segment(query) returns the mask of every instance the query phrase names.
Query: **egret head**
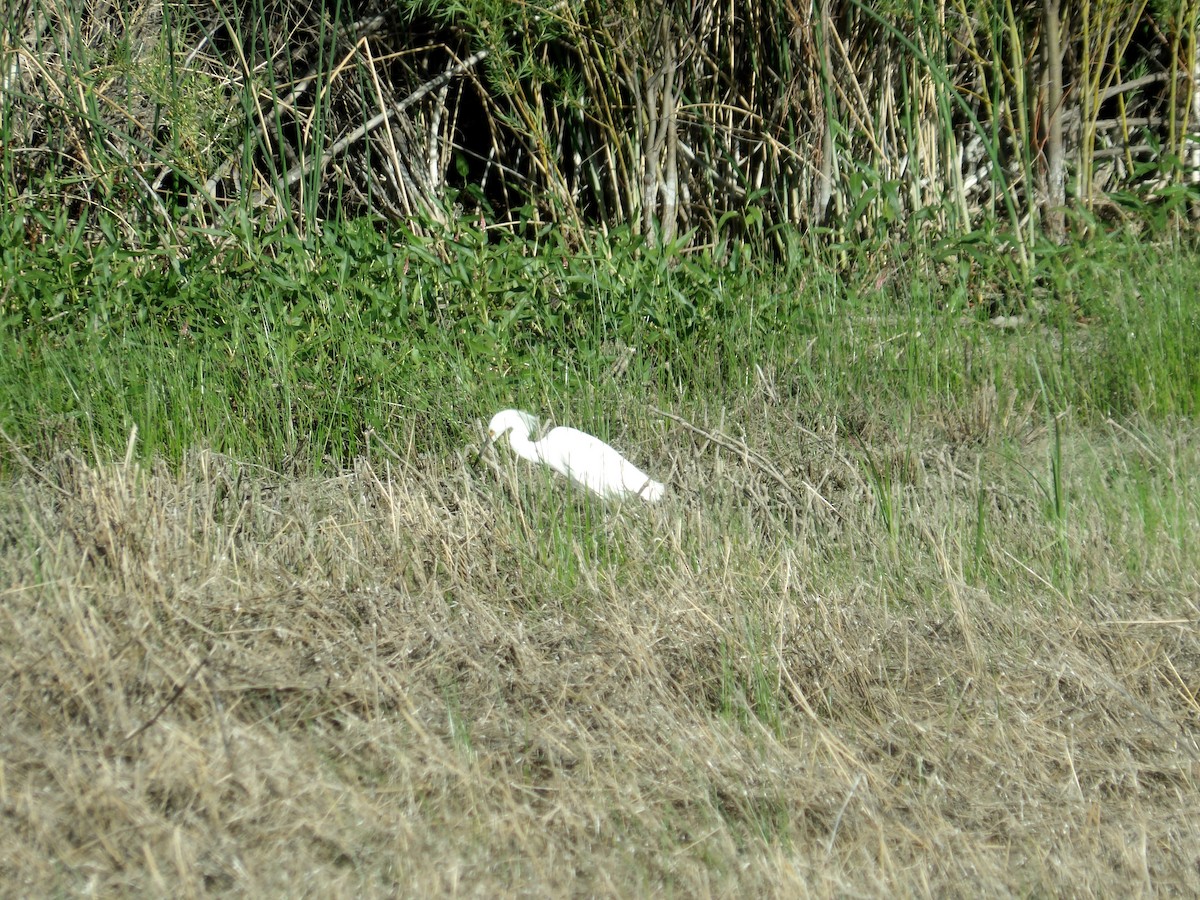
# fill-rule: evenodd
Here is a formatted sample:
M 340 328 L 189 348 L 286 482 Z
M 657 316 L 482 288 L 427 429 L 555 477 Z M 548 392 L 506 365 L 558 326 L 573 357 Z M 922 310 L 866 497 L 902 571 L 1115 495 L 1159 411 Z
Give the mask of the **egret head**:
M 538 428 L 539 420 L 531 414 L 523 411 L 512 409 L 507 409 L 499 412 L 492 417 L 488 427 L 489 439 L 494 442 L 509 432 L 527 441 Z

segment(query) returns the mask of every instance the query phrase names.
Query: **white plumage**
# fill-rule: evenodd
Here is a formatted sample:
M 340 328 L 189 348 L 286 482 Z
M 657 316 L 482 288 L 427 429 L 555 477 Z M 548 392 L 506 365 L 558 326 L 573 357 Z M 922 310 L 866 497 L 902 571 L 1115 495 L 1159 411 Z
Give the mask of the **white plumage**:
M 665 492 L 664 485 L 652 479 L 608 444 L 589 434 L 570 427 L 555 427 L 535 442 L 529 438 L 539 428 L 539 420 L 528 412 L 508 408 L 496 414 L 489 423 L 489 439 L 494 442 L 507 433 L 511 448 L 519 456 L 532 462 L 545 464 L 566 477 L 607 499 L 635 497 L 651 502 L 659 500 Z

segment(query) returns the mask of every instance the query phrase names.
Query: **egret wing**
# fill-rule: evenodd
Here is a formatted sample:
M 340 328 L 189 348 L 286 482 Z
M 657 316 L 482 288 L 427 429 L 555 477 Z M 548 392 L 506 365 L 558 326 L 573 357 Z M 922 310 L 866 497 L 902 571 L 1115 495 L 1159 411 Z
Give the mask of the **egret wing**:
M 562 474 L 602 496 L 611 498 L 642 494 L 647 499 L 657 499 L 661 494 L 661 487 L 611 446 L 590 434 L 568 427 L 553 428 L 538 444 L 542 460 Z

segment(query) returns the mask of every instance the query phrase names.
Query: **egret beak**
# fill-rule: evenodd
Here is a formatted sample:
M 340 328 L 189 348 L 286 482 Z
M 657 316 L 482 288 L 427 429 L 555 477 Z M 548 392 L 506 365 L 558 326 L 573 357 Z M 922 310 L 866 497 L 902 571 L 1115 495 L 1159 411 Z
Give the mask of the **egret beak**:
M 493 431 L 489 429 L 488 434 L 488 440 L 486 445 L 480 445 L 473 457 L 468 464 L 469 469 L 473 472 L 477 469 L 482 458 L 485 446 L 489 446 L 496 441 L 497 436 Z

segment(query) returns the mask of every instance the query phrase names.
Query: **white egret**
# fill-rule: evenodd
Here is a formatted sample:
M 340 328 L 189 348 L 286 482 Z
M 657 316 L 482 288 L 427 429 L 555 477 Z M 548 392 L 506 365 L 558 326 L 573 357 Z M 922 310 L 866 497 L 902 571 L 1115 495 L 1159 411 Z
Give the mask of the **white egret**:
M 545 464 L 566 477 L 607 499 L 635 497 L 651 502 L 659 500 L 665 492 L 664 485 L 652 479 L 608 444 L 589 434 L 570 427 L 556 427 L 534 442 L 529 436 L 539 428 L 539 420 L 528 412 L 508 408 L 496 414 L 489 423 L 489 439 L 494 442 L 507 433 L 511 448 L 518 456 L 532 462 Z

